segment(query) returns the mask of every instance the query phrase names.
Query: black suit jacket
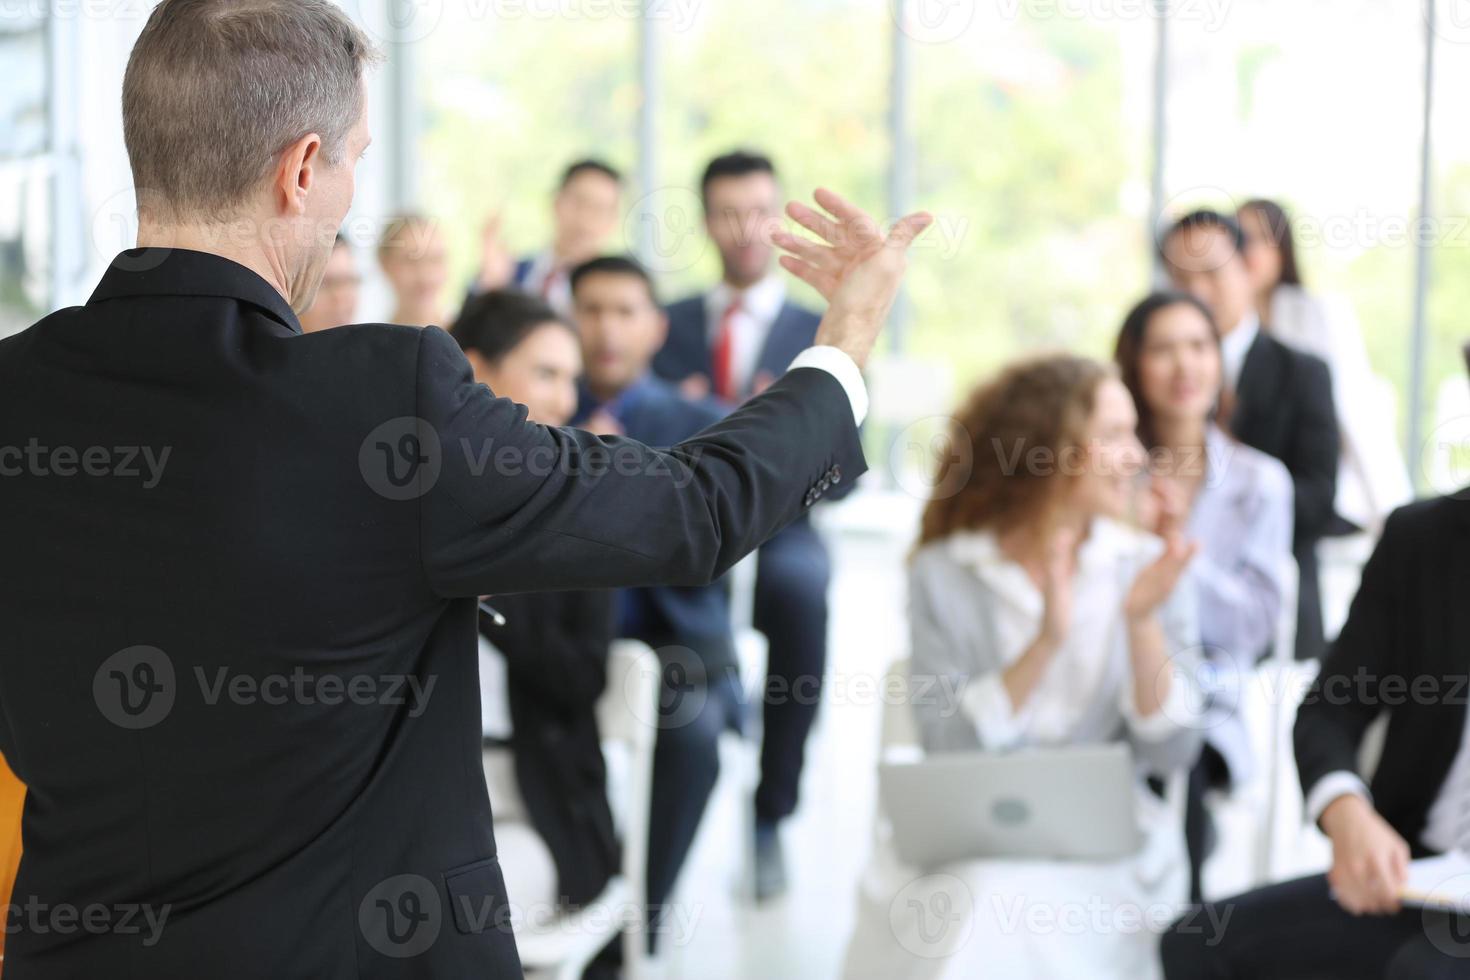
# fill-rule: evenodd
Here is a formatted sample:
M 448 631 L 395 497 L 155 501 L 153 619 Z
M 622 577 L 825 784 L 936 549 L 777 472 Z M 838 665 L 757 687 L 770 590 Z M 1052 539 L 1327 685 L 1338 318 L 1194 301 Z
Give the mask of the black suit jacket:
M 1428 850 L 1420 841 L 1428 812 L 1461 745 L 1470 669 L 1470 489 L 1453 496 L 1416 502 L 1394 511 L 1365 570 L 1347 620 L 1299 710 L 1295 727 L 1295 752 L 1303 789 L 1307 794 L 1328 772 L 1355 771 L 1363 732 L 1382 711 L 1390 713 L 1386 737 L 1371 787 L 1375 807 L 1421 856 Z
M 1319 656 L 1324 643 L 1316 544 L 1334 523 L 1334 503 L 1340 444 L 1328 368 L 1320 359 L 1282 344 L 1263 328 L 1246 354 L 1238 384 L 1229 426 L 1239 440 L 1284 462 L 1294 481 L 1294 553 L 1300 573 L 1296 651 L 1299 660 Z
M 480 630 L 505 658 L 512 732 L 510 741 L 517 783 L 532 825 L 548 847 L 557 868 L 559 901 L 578 906 L 595 899 L 618 869 L 619 849 L 606 790 L 606 770 L 594 708 L 605 687 L 607 655 L 614 636 L 613 592 L 580 590 L 501 596 L 492 601 L 506 622 L 498 626 L 482 612 Z
M 709 582 L 803 510 L 805 495 L 837 466 L 854 476 L 864 468 L 851 408 L 839 382 L 821 370 L 794 370 L 718 425 L 671 451 L 527 423 L 524 409 L 476 384 L 457 344 L 442 330 L 363 324 L 304 336 L 286 302 L 258 275 L 217 255 L 145 248 L 120 254 L 86 306 L 59 311 L 0 345 L 0 580 L 0 749 L 28 789 L 6 977 L 519 977 L 480 760 L 475 596 L 522 591 Z M 62 931 L 24 911 L 111 909 L 110 927 Z M 126 906 L 169 910 L 155 941 L 120 928 Z

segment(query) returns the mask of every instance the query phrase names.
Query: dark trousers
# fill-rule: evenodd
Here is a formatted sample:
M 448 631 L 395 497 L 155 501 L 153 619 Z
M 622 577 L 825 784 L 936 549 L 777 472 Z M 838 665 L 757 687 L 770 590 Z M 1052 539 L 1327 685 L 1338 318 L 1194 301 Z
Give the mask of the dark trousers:
M 807 519 L 786 527 L 758 551 L 752 624 L 766 636 L 768 645 L 767 679 L 764 695 L 760 782 L 755 795 L 756 820 L 773 823 L 790 815 L 796 809 L 806 741 L 814 722 L 820 702 L 827 655 L 827 590 L 832 569 L 826 547 Z
M 738 675 L 733 667 L 721 668 L 707 676 L 691 679 L 678 662 L 664 662 L 659 705 L 659 725 L 654 754 L 648 853 L 647 899 L 650 905 L 650 950 L 654 947 L 664 909 L 693 841 L 719 774 L 718 738 L 723 731 L 740 729 L 743 704 Z
M 1194 908 L 1162 936 L 1161 953 L 1167 980 L 1446 980 L 1470 977 L 1470 917 L 1408 908 L 1393 916 L 1351 916 L 1331 898 L 1325 876 L 1317 875 L 1259 889 L 1225 901 Z
M 1213 849 L 1216 835 L 1212 819 L 1205 805 L 1205 795 L 1208 789 L 1224 787 L 1229 781 L 1228 768 L 1218 751 L 1206 743 L 1188 779 L 1185 813 L 1185 838 L 1190 868 L 1190 894 L 1192 903 L 1199 904 L 1202 900 L 1202 865 Z

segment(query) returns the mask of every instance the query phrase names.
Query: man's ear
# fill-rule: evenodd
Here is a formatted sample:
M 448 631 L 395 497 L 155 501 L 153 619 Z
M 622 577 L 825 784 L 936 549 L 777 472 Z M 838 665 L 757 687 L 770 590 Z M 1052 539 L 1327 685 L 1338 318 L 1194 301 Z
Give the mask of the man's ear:
M 307 134 L 291 144 L 282 152 L 272 187 L 273 197 L 283 212 L 299 214 L 304 213 L 308 196 L 315 182 L 316 170 L 322 163 L 322 139 L 315 132 Z

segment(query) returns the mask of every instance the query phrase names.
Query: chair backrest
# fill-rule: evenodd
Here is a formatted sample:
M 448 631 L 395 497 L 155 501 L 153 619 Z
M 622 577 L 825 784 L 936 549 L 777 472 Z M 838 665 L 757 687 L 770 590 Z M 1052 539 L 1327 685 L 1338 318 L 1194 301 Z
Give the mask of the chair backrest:
M 1298 596 L 1300 584 L 1300 575 L 1298 565 L 1294 557 L 1288 552 L 1284 557 L 1278 574 L 1281 587 L 1281 605 L 1276 626 L 1274 658 L 1285 665 L 1295 661 L 1295 647 L 1297 627 Z
M 657 655 L 643 642 L 623 639 L 615 641 L 609 651 L 606 687 L 595 709 L 605 750 L 622 750 L 619 798 L 612 800 L 614 812 L 620 817 L 622 842 L 622 873 L 632 905 L 641 911 L 647 903 L 645 894 L 654 748 L 657 736 L 660 665 Z M 642 975 L 646 956 L 646 936 L 640 928 L 623 930 L 624 974 L 632 979 Z

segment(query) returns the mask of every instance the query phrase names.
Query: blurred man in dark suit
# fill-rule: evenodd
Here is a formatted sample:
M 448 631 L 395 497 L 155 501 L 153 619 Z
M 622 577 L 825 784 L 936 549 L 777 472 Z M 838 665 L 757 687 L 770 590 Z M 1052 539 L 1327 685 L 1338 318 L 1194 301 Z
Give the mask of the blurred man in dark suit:
M 619 635 L 639 639 L 657 650 L 661 660 L 660 723 L 655 755 L 650 822 L 648 896 L 655 918 L 668 900 L 693 840 L 719 772 L 718 738 L 722 732 L 741 727 L 742 699 L 731 624 L 729 591 L 724 580 L 703 586 L 661 586 L 624 590 L 619 594 Z M 677 445 L 720 419 L 724 413 L 712 400 L 692 401 L 683 397 L 673 385 L 652 375 L 648 366 L 666 336 L 667 322 L 648 272 L 633 259 L 609 255 L 574 268 L 571 276 L 575 317 L 582 338 L 584 369 L 579 407 L 572 423 L 602 434 L 624 435 L 654 446 Z
M 708 291 L 670 305 L 668 339 L 652 364 L 656 375 L 675 383 L 690 397 L 714 396 L 727 405 L 736 405 L 765 388 L 813 338 L 819 316 L 787 300 L 785 280 L 773 268 L 772 232 L 780 223 L 780 190 L 771 160 L 758 153 L 734 152 L 711 160 L 700 180 L 706 231 L 720 253 L 723 279 Z M 755 625 L 769 640 L 760 783 L 755 796 L 755 888 L 758 899 L 772 897 L 786 890 L 786 871 L 777 828 L 796 808 L 806 740 L 816 717 L 826 665 L 830 560 L 825 543 L 805 518 L 763 546 L 758 555 L 753 615 Z M 851 490 L 851 480 L 830 496 L 840 496 Z
M 835 195 L 817 194 L 836 227 L 795 203 L 790 213 L 836 246 L 781 236 L 792 268 L 829 300 L 814 349 L 735 415 L 671 450 L 527 422 L 525 409 L 474 382 L 461 349 L 445 331 L 369 323 L 303 335 L 296 311 L 309 308 L 353 195 L 355 163 L 370 140 L 364 70 L 375 58 L 371 42 L 331 0 L 162 0 L 139 33 L 123 82 L 123 127 L 139 201 L 139 247 L 119 254 L 86 305 L 59 311 L 0 343 L 0 616 L 0 750 L 27 788 L 22 859 L 7 915 L 6 975 L 44 980 L 126 974 L 156 978 L 520 977 L 482 770 L 475 625 L 481 594 L 709 582 L 799 514 L 836 469 L 863 470 L 857 425 L 867 405 L 860 372 L 902 278 L 906 246 L 929 220 L 916 214 L 878 241 L 872 219 Z
M 1337 522 L 1334 508 L 1340 444 L 1328 367 L 1318 357 L 1291 348 L 1272 337 L 1255 312 L 1253 287 L 1244 259 L 1244 236 L 1233 218 L 1203 209 L 1180 218 L 1162 238 L 1161 252 L 1175 286 L 1195 295 L 1210 308 L 1219 327 L 1225 385 L 1220 409 L 1224 426 L 1242 442 L 1282 461 L 1292 476 L 1294 491 L 1294 554 L 1300 574 L 1295 654 L 1299 660 L 1322 655 L 1324 640 L 1316 546 Z

